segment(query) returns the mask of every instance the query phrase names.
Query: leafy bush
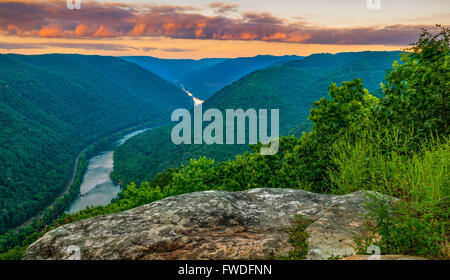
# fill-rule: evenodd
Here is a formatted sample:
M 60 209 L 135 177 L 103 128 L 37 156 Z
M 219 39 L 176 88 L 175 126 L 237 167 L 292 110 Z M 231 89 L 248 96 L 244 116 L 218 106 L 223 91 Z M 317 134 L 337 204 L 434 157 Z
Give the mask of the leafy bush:
M 260 156 L 261 143 L 252 147 L 253 153 L 247 152 L 231 160 L 217 164 L 209 158 L 191 159 L 189 164 L 159 174 L 153 179 L 138 186 L 132 181 L 110 205 L 87 209 L 71 215 L 64 214 L 51 225 L 39 233 L 34 233 L 23 243 L 25 247 L 49 230 L 63 224 L 99 215 L 119 212 L 171 196 L 195 191 L 216 190 L 238 191 L 262 187 L 305 189 L 323 193 L 344 194 L 359 190 L 369 190 L 368 195 L 374 198 L 368 206 L 368 224 L 371 234 L 356 239 L 360 252 L 373 244 L 380 246 L 382 253 L 420 255 L 438 259 L 449 259 L 449 205 L 450 179 L 448 170 L 450 158 L 448 127 L 448 82 L 449 78 L 448 55 L 448 29 L 442 29 L 439 34 L 433 35 L 425 31 L 409 53 L 402 55 L 403 64 L 395 63 L 393 69 L 387 76 L 387 83 L 384 87 L 385 97 L 378 99 L 368 93 L 359 79 L 343 83 L 341 87 L 331 84 L 329 97 L 314 103 L 310 116 L 313 126 L 310 132 L 304 133 L 301 139 L 291 136 L 281 138 L 279 154 L 271 156 Z M 302 258 L 307 250 L 304 231 L 305 223 L 298 221 L 298 228 L 290 234 L 296 248 L 289 258 Z M 17 256 L 20 249 L 9 252 L 9 256 Z M 386 199 L 386 195 L 396 197 L 396 200 Z M 144 141 L 146 137 L 140 137 L 135 141 Z
M 286 260 L 305 260 L 308 253 L 309 246 L 307 240 L 309 238 L 309 234 L 306 232 L 306 228 L 313 222 L 302 215 L 296 215 L 294 225 L 286 230 L 289 236 L 288 242 L 293 246 L 286 256 L 274 256 L 273 259 Z
M 311 130 L 311 122 L 307 120 L 313 102 L 318 100 L 327 95 L 331 81 L 339 85 L 343 82 L 357 78 L 363 80 L 365 86 L 373 95 L 381 96 L 381 83 L 384 79 L 386 70 L 391 68 L 394 61 L 399 59 L 400 52 L 358 52 L 356 53 L 322 54 L 311 55 L 302 60 L 290 62 L 284 65 L 256 71 L 229 85 L 216 93 L 203 103 L 203 111 L 212 108 L 220 109 L 225 116 L 225 109 L 271 108 L 280 110 L 280 135 L 284 136 L 291 135 L 301 136 L 303 132 Z M 144 181 L 150 181 L 158 172 L 163 172 L 170 167 L 179 167 L 183 164 L 188 165 L 191 158 L 197 159 L 203 156 L 214 159 L 216 163 L 229 160 L 233 160 L 235 156 L 251 150 L 245 145 L 176 145 L 169 141 L 174 123 L 144 133 L 131 139 L 117 149 L 114 154 L 114 170 L 111 177 L 125 186 L 133 181 L 139 184 Z M 304 164 L 315 163 L 319 160 L 320 165 L 312 168 L 305 166 L 302 170 L 305 174 L 305 183 L 313 184 L 317 191 L 328 189 L 326 183 L 319 185 L 315 183 L 322 179 L 326 169 L 320 159 L 307 159 Z M 308 144 L 303 153 L 308 156 L 312 147 Z M 315 149 L 316 154 L 321 155 L 320 149 Z M 353 94 L 349 90 L 348 97 Z M 359 91 L 364 92 L 362 86 Z M 344 110 L 353 108 L 349 106 Z
M 449 55 L 450 31 L 446 28 L 441 28 L 439 33 L 433 34 L 425 30 L 418 41 L 408 51 L 403 53 L 401 57 L 402 64 L 395 63 L 392 70 L 387 74 L 386 83 L 383 87 L 383 91 L 386 97 L 383 100 L 380 113 L 385 124 L 396 124 L 409 131 L 410 127 L 415 127 L 418 133 L 423 134 L 434 132 L 445 134 L 449 134 L 449 100 L 450 86 Z
M 25 251 L 26 247 L 14 247 L 14 248 L 4 253 L 0 254 L 0 260 L 20 260 L 22 256 L 24 251 Z
M 336 148 L 333 158 L 336 168 L 330 171 L 330 179 L 334 186 L 333 192 L 337 194 L 344 194 L 359 190 L 371 190 L 401 199 L 391 205 L 384 198 L 371 195 L 376 201 L 369 206 L 370 229 L 379 236 L 375 242 L 385 254 L 398 254 L 423 255 L 433 258 L 448 258 L 447 245 L 449 234 L 449 207 L 450 177 L 449 173 L 450 157 L 450 145 L 447 139 L 431 139 L 423 142 L 416 152 L 405 153 L 403 147 L 408 146 L 412 138 L 405 136 L 395 142 L 396 133 L 387 132 L 383 137 L 378 133 L 375 137 L 368 133 L 352 142 L 343 140 Z M 383 142 L 394 143 L 399 145 L 383 146 Z M 370 241 L 364 245 L 371 245 Z

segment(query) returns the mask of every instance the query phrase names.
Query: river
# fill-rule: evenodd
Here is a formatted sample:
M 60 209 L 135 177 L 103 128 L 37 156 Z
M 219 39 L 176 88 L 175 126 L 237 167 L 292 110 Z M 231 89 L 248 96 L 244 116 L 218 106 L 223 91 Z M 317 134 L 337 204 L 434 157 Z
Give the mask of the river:
M 113 157 L 114 153 L 112 149 L 109 151 L 104 151 L 89 160 L 88 166 L 80 187 L 80 195 L 70 206 L 67 211 L 69 213 L 73 213 L 85 209 L 89 206 L 97 206 L 109 204 L 112 199 L 116 197 L 121 190 L 120 185 L 114 184 L 110 178 L 110 174 L 113 170 Z M 142 129 L 128 134 L 121 139 L 114 143 L 113 147 L 118 147 L 124 143 L 129 139 L 150 129 Z
M 188 96 L 192 97 L 193 101 L 194 101 L 194 105 L 199 105 L 203 103 L 204 103 L 204 101 L 197 98 L 189 91 L 187 90 L 183 84 L 180 84 L 181 89 L 187 94 L 188 94 Z
M 80 187 L 80 195 L 68 208 L 67 213 L 74 213 L 87 208 L 89 206 L 101 206 L 108 205 L 112 199 L 116 197 L 121 190 L 120 185 L 113 183 L 110 177 L 114 165 L 113 158 L 114 153 L 112 150 L 100 152 L 100 154 L 90 159 L 88 166 Z M 112 149 L 116 148 L 124 143 L 129 139 L 150 129 L 150 128 L 146 129 L 140 130 L 128 134 L 114 144 Z M 181 86 L 182 90 L 191 97 L 192 97 L 195 105 L 201 104 L 205 101 L 199 99 L 194 96 L 182 85 Z

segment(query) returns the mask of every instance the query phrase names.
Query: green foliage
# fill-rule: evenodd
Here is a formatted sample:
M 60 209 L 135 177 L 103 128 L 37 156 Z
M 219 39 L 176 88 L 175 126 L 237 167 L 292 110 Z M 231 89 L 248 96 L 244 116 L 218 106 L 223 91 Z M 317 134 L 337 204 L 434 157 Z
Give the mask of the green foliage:
M 414 142 L 415 138 L 412 130 L 409 134 L 401 134 L 398 128 L 379 128 L 375 130 L 362 130 L 358 136 L 350 135 L 346 135 L 340 139 L 338 143 L 334 145 L 331 158 L 334 165 L 328 166 L 330 180 L 333 187 L 333 193 L 340 194 L 345 194 L 359 190 L 364 186 L 373 190 L 382 192 L 389 195 L 398 196 L 400 193 L 399 187 L 403 180 L 397 177 L 400 170 L 397 164 L 402 164 L 410 161 L 410 154 L 414 153 L 414 148 L 418 145 Z
M 341 87 L 337 87 L 334 83 L 329 87 L 329 94 L 331 99 L 322 98 L 320 101 L 314 102 L 311 110 L 309 119 L 314 123 L 313 130 L 314 137 L 318 138 L 323 142 L 334 142 L 333 139 L 350 132 L 355 132 L 365 128 L 370 128 L 374 119 L 374 115 L 372 111 L 374 107 L 378 102 L 377 98 L 369 94 L 367 90 L 363 88 L 362 80 L 356 79 L 349 82 L 344 82 Z
M 421 146 L 414 151 L 407 152 L 414 138 L 407 136 L 396 137 L 399 133 L 386 131 L 383 136 L 379 131 L 376 136 L 366 133 L 352 142 L 345 138 L 336 147 L 333 158 L 336 168 L 330 171 L 330 177 L 334 187 L 333 191 L 337 194 L 344 194 L 359 190 L 372 190 L 401 199 L 393 204 L 389 204 L 384 197 L 374 197 L 375 202 L 370 205 L 369 217 L 373 222 L 369 224 L 372 231 L 382 238 L 375 238 L 375 244 L 379 246 L 384 254 L 422 255 L 433 258 L 449 258 L 446 246 L 449 234 L 450 176 L 449 170 L 450 164 L 450 145 L 447 139 L 437 139 L 423 140 Z M 366 240 L 363 244 L 368 247 L 373 242 Z M 396 143 L 387 146 L 383 143 Z
M 373 199 L 368 205 L 369 235 L 355 238 L 362 254 L 372 244 L 379 245 L 383 254 L 400 254 L 421 255 L 437 259 L 449 259 L 449 207 L 450 177 L 448 172 L 450 157 L 447 111 L 448 73 L 448 29 L 442 29 L 440 35 L 423 34 L 411 52 L 403 55 L 403 64 L 394 64 L 394 68 L 387 76 L 387 83 L 383 89 L 387 97 L 373 97 L 379 93 L 375 87 L 373 96 L 363 86 L 360 78 L 344 83 L 345 69 L 353 76 L 349 79 L 378 75 L 381 66 L 376 64 L 386 54 L 374 53 L 329 55 L 315 55 L 298 62 L 292 62 L 283 66 L 255 72 L 217 93 L 205 104 L 205 108 L 271 108 L 279 106 L 285 113 L 281 121 L 283 134 L 298 127 L 308 128 L 305 118 L 310 99 L 324 96 L 318 87 L 333 81 L 343 84 L 339 87 L 333 83 L 329 88 L 330 99 L 324 98 L 314 103 L 309 116 L 313 127 L 299 139 L 293 136 L 281 137 L 279 154 L 271 156 L 260 156 L 261 143 L 251 147 L 253 153 L 246 152 L 230 160 L 243 147 L 216 145 L 169 146 L 170 125 L 134 138 L 116 150 L 114 178 L 128 185 L 114 202 L 106 206 L 91 208 L 70 215 L 64 214 L 51 225 L 39 233 L 31 233 L 22 246 L 28 245 L 47 231 L 60 225 L 99 215 L 119 212 L 171 196 L 195 191 L 216 190 L 238 191 L 261 187 L 294 188 L 326 193 L 344 194 L 359 190 L 377 191 L 368 193 Z M 294 248 L 286 259 L 303 259 L 307 252 L 307 235 L 305 230 L 309 222 L 299 217 L 289 235 Z M 164 167 L 181 165 L 181 168 L 172 168 L 163 173 L 155 174 Z M 369 89 L 377 78 L 368 77 Z M 19 248 L 9 254 L 13 257 L 19 255 Z M 386 194 L 398 199 L 387 199 Z
M 36 237 L 38 232 L 47 227 L 47 224 L 52 224 L 56 217 L 60 215 L 75 198 L 79 195 L 81 183 L 88 166 L 88 159 L 93 157 L 102 151 L 113 148 L 115 142 L 131 132 L 141 127 L 133 127 L 103 138 L 86 148 L 80 155 L 73 182 L 67 194 L 63 196 L 58 197 L 55 202 L 51 207 L 48 207 L 38 215 L 31 219 L 21 226 L 15 229 L 11 229 L 0 236 L 0 252 L 4 252 L 14 247 L 29 245 L 36 240 L 32 236 Z
M 281 259 L 294 260 L 302 260 L 306 259 L 306 256 L 308 252 L 308 245 L 307 240 L 309 236 L 307 232 L 306 233 L 306 229 L 312 222 L 303 216 L 299 215 L 295 217 L 295 221 L 293 227 L 288 230 L 289 235 L 289 239 L 288 241 L 291 245 L 294 248 L 290 250 L 288 255 Z
M 169 191 L 170 195 L 176 195 L 182 193 L 186 193 L 200 191 L 205 191 L 210 189 L 209 181 L 214 178 L 214 171 L 212 168 L 214 165 L 214 161 L 207 159 L 204 157 L 197 160 L 191 158 L 190 164 L 186 166 L 182 166 L 181 171 L 173 175 L 171 187 Z
M 152 74 L 133 64 L 111 57 L 68 55 L 44 55 L 36 56 L 0 55 L 0 234 L 21 225 L 30 218 L 41 212 L 57 198 L 65 189 L 74 169 L 74 160 L 82 149 L 102 137 L 134 125 L 149 122 L 154 125 L 168 120 L 173 109 L 181 107 L 189 107 L 192 102 L 183 92 Z M 71 199 L 79 193 L 74 189 L 65 198 L 59 199 L 52 209 L 45 211 L 43 218 L 48 221 Z M 0 251 L 4 251 L 4 241 L 0 236 Z
M 264 157 L 258 155 L 258 146 L 253 147 L 255 153 L 245 153 L 231 161 L 222 162 L 209 170 L 196 173 L 205 175 L 205 179 L 187 179 L 181 185 L 188 185 L 189 180 L 196 186 L 235 191 L 259 187 L 287 187 L 342 194 L 360 190 L 372 190 L 399 198 L 399 202 L 391 206 L 378 199 L 369 212 L 373 223 L 369 224 L 373 233 L 378 236 L 378 242 L 384 253 L 397 253 L 423 255 L 434 258 L 448 258 L 448 194 L 449 190 L 448 163 L 448 134 L 446 114 L 448 89 L 445 83 L 448 78 L 448 37 L 442 35 L 444 29 L 439 37 L 425 32 L 412 52 L 402 55 L 403 64 L 394 63 L 394 69 L 387 75 L 387 84 L 383 89 L 387 97 L 376 98 L 363 88 L 361 79 L 341 83 L 341 87 L 331 84 L 329 97 L 314 103 L 309 116 L 313 124 L 310 133 L 304 133 L 301 139 L 282 137 L 280 153 L 274 156 Z M 271 80 L 270 86 L 260 81 L 270 79 L 264 72 L 269 72 L 284 84 L 290 82 L 275 74 L 283 72 L 284 68 L 277 67 L 256 72 L 213 96 L 206 107 L 214 105 L 225 107 L 241 103 L 246 97 L 234 94 L 246 88 L 244 83 L 249 83 L 249 94 L 254 90 L 266 95 L 277 81 Z M 310 79 L 315 75 L 339 75 L 335 70 L 325 70 L 320 67 L 329 63 L 330 55 L 325 55 L 328 60 L 320 56 L 286 64 L 290 72 Z M 152 137 L 156 139 L 162 135 L 156 132 L 144 135 L 124 146 L 122 151 L 118 151 L 118 161 L 123 162 L 122 153 L 133 159 L 135 154 L 143 155 L 141 147 Z M 205 148 L 191 147 L 173 149 L 179 159 L 221 149 L 209 146 Z M 360 60 L 352 64 L 346 63 L 349 54 L 344 54 L 333 62 L 336 67 L 347 67 L 353 71 L 369 66 Z M 271 96 L 269 100 L 278 105 L 277 96 Z M 297 64 L 301 66 L 301 73 L 292 66 Z M 306 81 L 301 87 L 311 89 Z M 443 76 L 431 69 L 438 69 Z M 290 117 L 281 123 L 289 123 Z M 163 147 L 162 151 L 172 151 Z M 191 185 L 189 191 L 196 190 Z M 418 100 L 412 97 L 419 94 Z M 418 76 L 422 82 L 415 81 Z M 293 95 L 289 101 L 295 100 Z M 429 93 L 436 90 L 436 94 Z
M 26 247 L 14 247 L 14 248 L 4 253 L 0 254 L 0 260 L 20 260 L 22 256 L 24 251 L 25 251 Z
M 331 82 L 340 83 L 357 78 L 363 79 L 366 86 L 375 95 L 381 92 L 380 83 L 384 78 L 385 72 L 399 56 L 400 52 L 363 52 L 359 53 L 319 54 L 285 64 L 254 72 L 235 82 L 216 93 L 203 104 L 204 111 L 210 108 L 216 108 L 225 113 L 225 109 L 236 108 L 241 108 L 245 110 L 252 108 L 280 109 L 280 134 L 301 136 L 303 132 L 311 130 L 311 122 L 307 120 L 314 101 L 326 96 L 328 88 Z M 135 137 L 120 147 L 115 151 L 114 158 L 115 163 L 112 178 L 116 181 L 126 185 L 133 181 L 137 183 L 148 181 L 159 173 L 170 167 L 178 167 L 182 164 L 188 164 L 191 158 L 199 158 L 203 156 L 213 159 L 218 163 L 224 161 L 231 160 L 237 155 L 251 150 L 245 145 L 175 145 L 170 140 L 173 123 Z M 315 139 L 310 139 L 304 150 L 298 151 L 305 155 L 319 154 L 316 158 L 312 156 L 299 164 L 304 166 L 301 172 L 305 172 L 305 182 L 313 183 L 318 181 L 326 171 L 326 155 L 317 148 Z M 339 95 L 343 91 L 351 91 L 354 83 L 339 90 L 336 86 L 332 89 Z M 361 102 L 360 106 L 364 106 L 373 101 L 364 99 L 358 102 L 356 97 L 354 103 Z M 342 110 L 342 114 L 352 109 L 355 104 L 348 104 L 347 108 Z M 366 96 L 361 86 L 357 95 Z M 343 98 L 346 103 L 348 98 L 353 98 L 350 92 Z M 328 188 L 325 183 L 315 189 L 319 190 Z M 314 168 L 310 168 L 310 163 L 314 164 Z M 337 106 L 341 100 L 335 102 Z M 356 116 L 356 112 L 351 116 Z
M 289 61 L 300 60 L 302 57 L 291 55 L 293 56 L 282 56 L 260 55 L 253 57 L 245 57 L 229 59 L 225 59 L 216 63 L 202 67 L 185 75 L 179 79 L 179 83 L 184 85 L 188 90 L 194 93 L 196 97 L 205 100 L 209 98 L 218 91 L 245 76 L 255 71 L 269 67 L 273 65 L 280 65 Z
M 372 244 L 378 245 L 385 254 L 401 254 L 420 255 L 438 259 L 449 259 L 449 202 L 450 184 L 449 165 L 450 161 L 448 121 L 448 93 L 449 67 L 448 63 L 449 49 L 448 29 L 442 28 L 439 33 L 434 34 L 424 31 L 419 40 L 402 58 L 403 64 L 395 63 L 393 69 L 387 76 L 387 85 L 383 87 L 386 97 L 381 99 L 381 106 L 374 107 L 378 112 L 376 126 L 371 129 L 362 129 L 358 135 L 346 134 L 333 149 L 333 166 L 329 167 L 329 175 L 335 193 L 342 194 L 362 189 L 375 191 L 399 198 L 397 202 L 389 202 L 383 197 L 375 197 L 375 201 L 370 206 L 369 216 L 372 222 L 368 224 L 374 236 L 358 237 L 358 243 L 361 250 Z
M 292 156 L 292 165 L 296 166 L 296 172 L 302 175 L 305 185 L 312 185 L 312 191 L 325 193 L 330 191 L 330 183 L 327 176 L 328 168 L 334 164 L 330 156 L 333 150 L 333 144 L 344 135 L 349 134 L 356 134 L 363 128 L 369 128 L 373 126 L 374 117 L 373 108 L 378 102 L 377 98 L 369 94 L 367 90 L 363 88 L 362 81 L 358 79 L 352 81 L 343 83 L 341 87 L 337 87 L 336 84 L 332 84 L 329 88 L 331 99 L 323 98 L 319 101 L 313 103 L 309 118 L 313 123 L 312 132 L 303 135 L 301 143 Z
M 179 82 L 182 78 L 191 73 L 203 68 L 207 68 L 218 63 L 225 61 L 227 59 L 215 58 L 209 58 L 196 60 L 190 59 L 163 59 L 154 57 L 144 56 L 129 56 L 125 57 L 121 57 L 123 60 L 134 63 L 154 74 L 171 83 L 175 83 Z
M 246 153 L 237 157 L 232 161 L 222 162 L 216 166 L 214 179 L 211 183 L 219 189 L 230 191 L 241 191 L 261 187 L 305 189 L 297 173 L 293 172 L 290 158 L 292 157 L 291 153 L 295 146 L 300 143 L 299 139 L 289 135 L 289 137 L 282 137 L 280 140 L 279 152 L 275 155 L 269 156 L 264 156 L 260 155 L 261 144 L 252 147 L 254 153 Z
M 425 30 L 418 41 L 407 52 L 403 53 L 401 59 L 403 64 L 395 63 L 393 68 L 388 74 L 386 78 L 386 83 L 383 87 L 383 91 L 386 96 L 383 100 L 381 108 L 382 119 L 386 124 L 393 123 L 399 126 L 405 130 L 409 130 L 412 126 L 416 128 L 417 133 L 426 134 L 430 132 L 436 132 L 444 134 L 449 134 L 449 109 L 450 101 L 448 96 L 450 92 L 449 49 L 449 29 L 445 28 L 441 28 L 440 32 L 433 34 Z
M 132 62 L 168 81 L 175 84 L 181 85 L 191 92 L 195 93 L 194 95 L 201 100 L 205 100 L 224 87 L 257 70 L 266 68 L 275 65 L 280 65 L 289 61 L 298 60 L 302 58 L 298 56 L 282 56 L 261 55 L 253 57 L 229 58 L 225 59 L 221 58 L 209 58 L 197 60 L 185 59 L 163 59 L 151 57 L 120 57 L 127 61 Z

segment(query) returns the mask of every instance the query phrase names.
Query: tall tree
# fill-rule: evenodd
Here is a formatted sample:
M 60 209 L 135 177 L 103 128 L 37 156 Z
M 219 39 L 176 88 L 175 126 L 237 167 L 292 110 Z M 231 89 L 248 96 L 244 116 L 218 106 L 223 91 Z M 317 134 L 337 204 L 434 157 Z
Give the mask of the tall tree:
M 407 52 L 403 53 L 401 59 L 402 63 L 394 63 L 393 69 L 388 73 L 383 90 L 386 97 L 383 100 L 381 109 L 382 117 L 386 123 L 396 124 L 405 130 L 409 130 L 413 127 L 419 133 L 443 133 L 447 135 L 449 132 L 449 121 L 448 117 L 450 84 L 449 51 L 449 29 L 439 26 L 440 30 L 434 34 L 426 30 L 421 34 L 420 39 L 407 50 Z

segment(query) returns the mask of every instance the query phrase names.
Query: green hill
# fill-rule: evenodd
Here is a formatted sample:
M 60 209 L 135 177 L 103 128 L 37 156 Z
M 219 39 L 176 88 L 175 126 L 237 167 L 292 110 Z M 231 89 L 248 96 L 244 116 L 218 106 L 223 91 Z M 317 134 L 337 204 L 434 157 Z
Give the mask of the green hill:
M 112 57 L 69 55 L 42 55 L 36 56 L 0 55 L 0 233 L 20 224 L 47 206 L 63 191 L 72 172 L 74 159 L 85 146 L 99 138 L 128 127 L 146 122 L 157 124 L 170 120 L 170 114 L 175 108 L 192 106 L 192 101 L 185 93 L 163 80 L 134 64 Z
M 164 59 L 140 56 L 121 57 L 121 59 L 134 63 L 155 74 L 165 80 L 178 86 L 183 87 L 193 93 L 195 97 L 205 100 L 223 87 L 232 83 L 254 71 L 275 65 L 279 65 L 291 61 L 302 59 L 302 57 L 296 56 L 282 56 L 260 55 L 253 57 L 243 57 L 226 59 L 218 58 L 210 58 L 197 60 L 187 59 Z
M 399 59 L 400 52 L 360 52 L 362 53 L 321 54 L 313 55 L 302 60 L 292 62 L 251 73 L 238 81 L 222 89 L 205 102 L 203 106 L 204 111 L 209 108 L 228 109 L 280 109 L 280 135 L 294 134 L 299 135 L 310 127 L 307 117 L 314 101 L 328 95 L 328 88 L 332 82 L 340 83 L 344 81 L 359 78 L 363 79 L 365 87 L 376 95 L 380 93 L 380 84 L 384 79 L 385 71 L 391 68 L 394 61 Z M 220 161 L 228 160 L 250 148 L 246 145 L 181 145 L 177 146 L 172 143 L 170 135 L 174 123 L 145 133 L 130 140 L 115 151 L 115 162 L 113 178 L 120 183 L 127 184 L 133 181 L 139 182 L 148 180 L 168 167 L 177 167 L 188 162 L 190 158 L 196 158 L 204 156 Z
M 188 90 L 194 94 L 199 99 L 205 100 L 224 87 L 251 73 L 251 72 L 269 67 L 278 64 L 282 64 L 290 61 L 303 59 L 302 57 L 291 55 L 293 56 L 282 56 L 260 55 L 253 57 L 243 57 L 231 59 L 228 59 L 222 62 L 214 64 L 210 66 L 201 68 L 188 74 L 184 77 L 180 79 L 179 83 L 183 85 Z
M 177 84 L 179 80 L 190 73 L 198 70 L 202 68 L 211 66 L 215 64 L 220 63 L 227 59 L 216 58 L 204 59 L 197 60 L 189 59 L 163 59 L 154 57 L 144 56 L 128 56 L 126 57 L 119 57 L 126 61 L 134 63 L 151 72 L 165 80 L 171 83 Z

